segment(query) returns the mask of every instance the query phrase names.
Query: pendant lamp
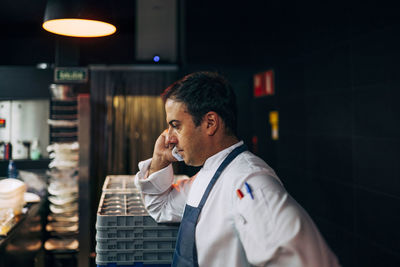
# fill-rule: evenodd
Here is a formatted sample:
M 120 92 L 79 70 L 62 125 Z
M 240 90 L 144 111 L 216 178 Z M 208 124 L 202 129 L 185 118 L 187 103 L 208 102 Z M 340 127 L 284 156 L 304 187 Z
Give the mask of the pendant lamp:
M 79 37 L 98 37 L 110 35 L 116 32 L 116 28 L 111 18 L 111 9 L 105 0 L 48 0 L 45 12 L 44 20 L 42 27 L 46 30 L 52 33 L 66 36 Z

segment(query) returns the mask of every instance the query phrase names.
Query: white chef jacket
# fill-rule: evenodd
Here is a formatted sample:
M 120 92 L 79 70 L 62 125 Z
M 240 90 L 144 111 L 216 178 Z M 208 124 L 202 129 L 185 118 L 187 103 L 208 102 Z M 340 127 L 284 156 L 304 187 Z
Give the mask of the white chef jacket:
M 306 212 L 288 193 L 284 188 L 273 170 L 261 159 L 250 152 L 246 151 L 237 156 L 224 170 L 212 189 L 199 217 L 195 235 L 195 239 L 199 266 L 209 267 L 262 266 L 281 266 L 328 267 L 339 266 L 337 259 L 327 245 L 313 222 Z M 220 164 L 234 148 L 244 144 L 241 141 L 207 159 L 204 165 L 195 177 L 178 181 L 177 184 L 172 185 L 174 179 L 172 165 L 168 166 L 144 179 L 152 159 L 139 162 L 139 171 L 135 178 L 135 183 L 141 192 L 146 208 L 151 216 L 158 222 L 180 222 L 183 215 L 185 204 L 197 207 L 209 183 Z M 246 191 L 245 182 L 249 183 L 254 198 Z M 240 198 L 237 193 L 237 188 L 243 193 L 244 197 Z

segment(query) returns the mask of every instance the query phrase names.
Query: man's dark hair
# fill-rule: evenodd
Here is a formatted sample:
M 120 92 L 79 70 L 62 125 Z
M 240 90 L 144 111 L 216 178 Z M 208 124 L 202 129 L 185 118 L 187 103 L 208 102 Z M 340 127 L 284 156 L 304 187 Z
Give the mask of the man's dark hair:
M 210 111 L 214 111 L 221 117 L 224 122 L 227 134 L 232 135 L 236 135 L 236 118 L 237 114 L 236 105 L 236 98 L 232 87 L 224 77 L 214 72 L 197 72 L 190 74 L 175 82 L 166 89 L 162 95 L 164 101 L 171 99 L 186 104 L 189 113 L 192 117 L 195 125 L 199 126 L 202 121 L 205 114 Z

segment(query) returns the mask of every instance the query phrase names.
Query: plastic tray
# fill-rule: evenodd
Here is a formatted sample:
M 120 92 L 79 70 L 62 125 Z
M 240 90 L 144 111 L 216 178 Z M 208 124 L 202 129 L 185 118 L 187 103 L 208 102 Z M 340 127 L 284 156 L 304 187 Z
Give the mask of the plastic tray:
M 134 176 L 122 175 L 107 176 L 103 188 L 103 192 L 100 201 L 97 213 L 96 232 L 96 264 L 100 267 L 111 267 L 116 266 L 133 267 L 158 266 L 163 267 L 171 264 L 178 232 L 179 224 L 158 224 L 148 213 L 144 206 L 140 193 L 135 187 L 133 181 Z
M 121 192 L 119 193 L 126 192 L 135 192 L 140 193 L 137 189 L 134 184 L 134 176 L 132 175 L 111 175 L 107 176 L 103 185 L 102 192 L 109 192 L 107 193 L 114 192 Z
M 171 267 L 171 263 L 167 264 L 147 263 L 140 262 L 136 262 L 133 264 L 121 265 L 116 263 L 112 263 L 102 264 L 101 265 L 97 264 L 97 267 Z
M 161 225 L 154 227 L 102 227 L 96 226 L 97 233 L 96 234 L 96 239 L 111 238 L 159 238 L 172 237 L 176 238 L 178 231 L 179 226 L 167 226 Z
M 97 214 L 100 215 L 108 215 L 112 216 L 121 215 L 149 215 L 145 209 L 140 194 L 132 192 L 126 193 L 104 193 L 103 191 L 100 201 Z
M 117 226 L 125 227 L 128 226 L 156 226 L 158 225 L 153 218 L 148 215 L 144 216 L 133 215 L 129 216 L 106 216 L 98 215 L 97 218 L 97 226 L 110 226 L 108 227 Z
M 120 239 L 96 238 L 96 250 L 104 252 L 107 250 L 127 250 L 131 249 L 142 250 L 147 250 L 170 249 L 175 250 L 176 238 L 171 236 L 170 238 L 166 237 L 167 238 L 159 238 L 155 239 L 153 238 L 131 239 Z
M 97 252 L 96 250 L 96 264 L 101 265 L 105 265 L 108 263 L 115 263 L 118 265 L 132 265 L 136 262 L 139 262 L 151 264 L 171 264 L 174 252 L 173 250 L 156 250 L 152 251 L 150 250 L 146 251 L 134 250 L 126 250 L 124 251 L 109 251 L 105 253 Z

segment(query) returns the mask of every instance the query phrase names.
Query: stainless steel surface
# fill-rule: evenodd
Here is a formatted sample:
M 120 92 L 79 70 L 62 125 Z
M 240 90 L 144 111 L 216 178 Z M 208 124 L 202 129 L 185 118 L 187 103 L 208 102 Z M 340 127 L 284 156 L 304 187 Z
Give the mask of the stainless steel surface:
M 10 134 L 11 134 L 10 131 L 11 111 L 11 101 L 0 101 L 0 117 L 1 119 L 5 119 L 6 123 L 5 122 L 5 127 L 1 128 L 0 129 L 0 140 L 4 142 L 10 142 L 11 139 Z
M 78 199 L 79 207 L 79 242 L 78 267 L 85 267 L 90 266 L 89 258 L 91 251 L 90 242 L 92 239 L 90 226 L 90 206 L 90 189 L 89 185 L 90 181 L 90 96 L 87 94 L 78 95 L 78 112 L 79 116 L 78 131 L 78 141 L 80 145 L 79 154 L 79 201 Z
M 42 100 L 30 100 L 12 101 L 11 110 L 11 142 L 13 146 L 13 159 L 25 159 L 30 157 L 28 148 L 24 144 L 24 142 L 32 144 L 34 141 L 38 141 L 39 148 L 43 157 L 47 158 L 48 156 L 46 149 L 49 143 L 49 126 L 47 123 L 47 119 L 49 116 L 49 99 L 44 99 Z
M 11 101 L 0 101 L 0 119 L 4 119 L 6 124 L 2 127 L 0 127 L 0 143 L 1 141 L 0 148 L 0 159 L 4 159 L 4 144 L 10 142 L 11 138 L 10 137 L 10 128 L 9 123 L 10 125 L 11 109 Z
M 48 157 L 46 149 L 49 143 L 49 126 L 46 119 L 49 117 L 49 99 L 40 99 L 38 100 L 24 100 L 0 101 L 0 118 L 7 120 L 5 128 L 0 128 L 0 140 L 4 142 L 11 142 L 12 146 L 12 155 L 13 159 L 25 159 L 30 158 L 29 152 L 30 150 L 30 145 L 35 141 L 39 141 L 39 147 L 44 158 Z

